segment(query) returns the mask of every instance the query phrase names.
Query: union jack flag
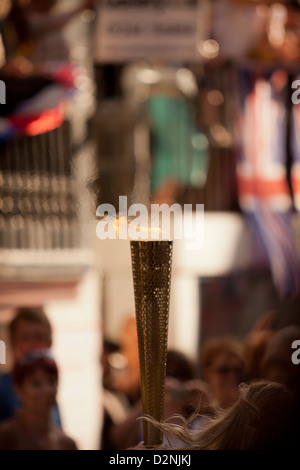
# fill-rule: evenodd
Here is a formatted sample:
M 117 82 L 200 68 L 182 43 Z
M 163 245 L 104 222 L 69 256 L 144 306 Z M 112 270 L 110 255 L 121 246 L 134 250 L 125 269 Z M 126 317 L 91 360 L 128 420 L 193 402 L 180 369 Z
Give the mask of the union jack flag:
M 277 70 L 270 74 L 247 72 L 242 74 L 242 88 L 243 92 L 241 112 L 239 114 L 238 124 L 240 145 L 239 158 L 237 165 L 237 172 L 240 206 L 248 218 L 254 230 L 255 235 L 260 244 L 271 269 L 272 276 L 280 298 L 298 294 L 300 287 L 299 262 L 297 258 L 297 252 L 294 233 L 291 226 L 292 200 L 287 178 L 286 165 L 287 111 L 286 103 L 287 97 L 287 77 L 284 71 Z

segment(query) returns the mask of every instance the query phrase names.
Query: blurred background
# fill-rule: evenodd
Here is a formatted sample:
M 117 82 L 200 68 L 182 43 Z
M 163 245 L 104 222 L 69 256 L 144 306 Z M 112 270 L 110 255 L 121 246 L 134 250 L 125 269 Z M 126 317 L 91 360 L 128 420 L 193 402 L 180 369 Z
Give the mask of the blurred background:
M 104 345 L 118 348 L 123 340 L 124 326 L 135 314 L 129 241 L 99 240 L 96 235 L 96 207 L 107 202 L 118 208 L 119 196 L 126 195 L 129 202 L 180 204 L 205 204 L 205 236 L 203 248 L 190 252 L 185 249 L 185 240 L 175 240 L 174 247 L 168 346 L 183 353 L 199 367 L 199 352 L 203 341 L 211 337 L 231 334 L 243 339 L 266 312 L 274 312 L 274 329 L 300 323 L 299 301 L 300 201 L 300 106 L 292 102 L 293 86 L 300 74 L 300 6 L 297 1 L 273 2 L 216 0 L 161 2 L 161 6 L 135 2 L 65 0 L 44 2 L 0 0 L 0 79 L 4 84 L 0 107 L 0 339 L 7 343 L 7 365 L 1 365 L 1 373 L 11 367 L 7 327 L 17 307 L 43 306 L 53 326 L 53 350 L 60 369 L 59 402 L 64 429 L 74 437 L 81 449 L 98 449 L 103 425 L 103 400 L 102 391 Z M 115 374 L 123 374 L 125 356 L 113 354 L 109 363 Z

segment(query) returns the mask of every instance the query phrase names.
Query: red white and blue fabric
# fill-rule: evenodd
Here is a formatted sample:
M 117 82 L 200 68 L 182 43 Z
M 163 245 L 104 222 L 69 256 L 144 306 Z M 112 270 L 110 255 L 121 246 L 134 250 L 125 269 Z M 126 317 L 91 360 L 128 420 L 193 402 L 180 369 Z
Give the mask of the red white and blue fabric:
M 258 74 L 249 72 L 241 74 L 243 93 L 241 111 L 239 115 L 238 124 L 240 146 L 239 159 L 237 163 L 237 172 L 240 206 L 248 217 L 253 230 L 256 243 L 262 249 L 256 253 L 263 253 L 270 266 L 273 280 L 280 298 L 298 294 L 300 289 L 299 262 L 297 258 L 297 252 L 294 233 L 291 226 L 292 200 L 287 179 L 286 166 L 287 110 L 287 78 L 283 72 L 276 71 L 272 74 Z
M 19 135 L 28 135 L 33 136 L 48 132 L 59 127 L 65 119 L 69 101 L 73 96 L 75 88 L 75 81 L 78 71 L 74 65 L 70 63 L 57 66 L 45 67 L 44 72 L 45 76 L 52 79 L 53 83 L 31 98 L 21 103 L 13 113 L 5 118 L 0 119 L 0 142 L 9 140 Z

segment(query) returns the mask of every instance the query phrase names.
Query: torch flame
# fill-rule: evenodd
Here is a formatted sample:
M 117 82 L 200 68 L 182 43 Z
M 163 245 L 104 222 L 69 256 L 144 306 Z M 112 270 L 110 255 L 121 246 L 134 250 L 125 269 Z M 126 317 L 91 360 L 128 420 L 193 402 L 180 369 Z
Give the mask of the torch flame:
M 127 224 L 127 218 L 124 216 L 123 216 L 116 218 L 113 222 L 113 227 L 115 228 L 117 235 L 118 237 L 120 232 L 120 227 L 125 225 L 124 224 L 128 225 Z
M 161 235 L 165 232 L 159 227 L 152 227 L 150 222 L 149 225 L 146 225 L 138 224 L 136 228 L 136 231 L 141 234 L 148 234 L 150 240 L 152 237 L 157 239 L 157 234 Z M 123 216 L 120 216 L 113 220 L 113 226 L 116 231 L 117 237 L 118 238 L 122 229 L 124 234 L 125 225 L 126 227 L 127 225 L 126 230 L 127 230 L 132 222 L 133 222 L 134 218 Z

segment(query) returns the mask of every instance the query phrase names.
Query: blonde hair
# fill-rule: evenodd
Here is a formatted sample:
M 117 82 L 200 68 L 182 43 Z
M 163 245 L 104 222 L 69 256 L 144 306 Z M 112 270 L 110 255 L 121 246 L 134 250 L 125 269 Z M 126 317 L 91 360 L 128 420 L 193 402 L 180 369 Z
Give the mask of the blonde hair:
M 294 430 L 293 425 L 293 418 L 295 407 L 291 395 L 282 384 L 264 381 L 256 381 L 249 384 L 241 384 L 238 401 L 231 408 L 225 411 L 218 410 L 214 418 L 205 418 L 209 421 L 201 430 L 191 430 L 189 426 L 190 422 L 181 417 L 182 425 L 167 423 L 156 423 L 150 418 L 144 417 L 163 432 L 166 440 L 170 443 L 170 438 L 178 439 L 194 450 L 264 450 L 288 448 L 290 439 Z M 183 446 L 177 449 L 187 448 Z

